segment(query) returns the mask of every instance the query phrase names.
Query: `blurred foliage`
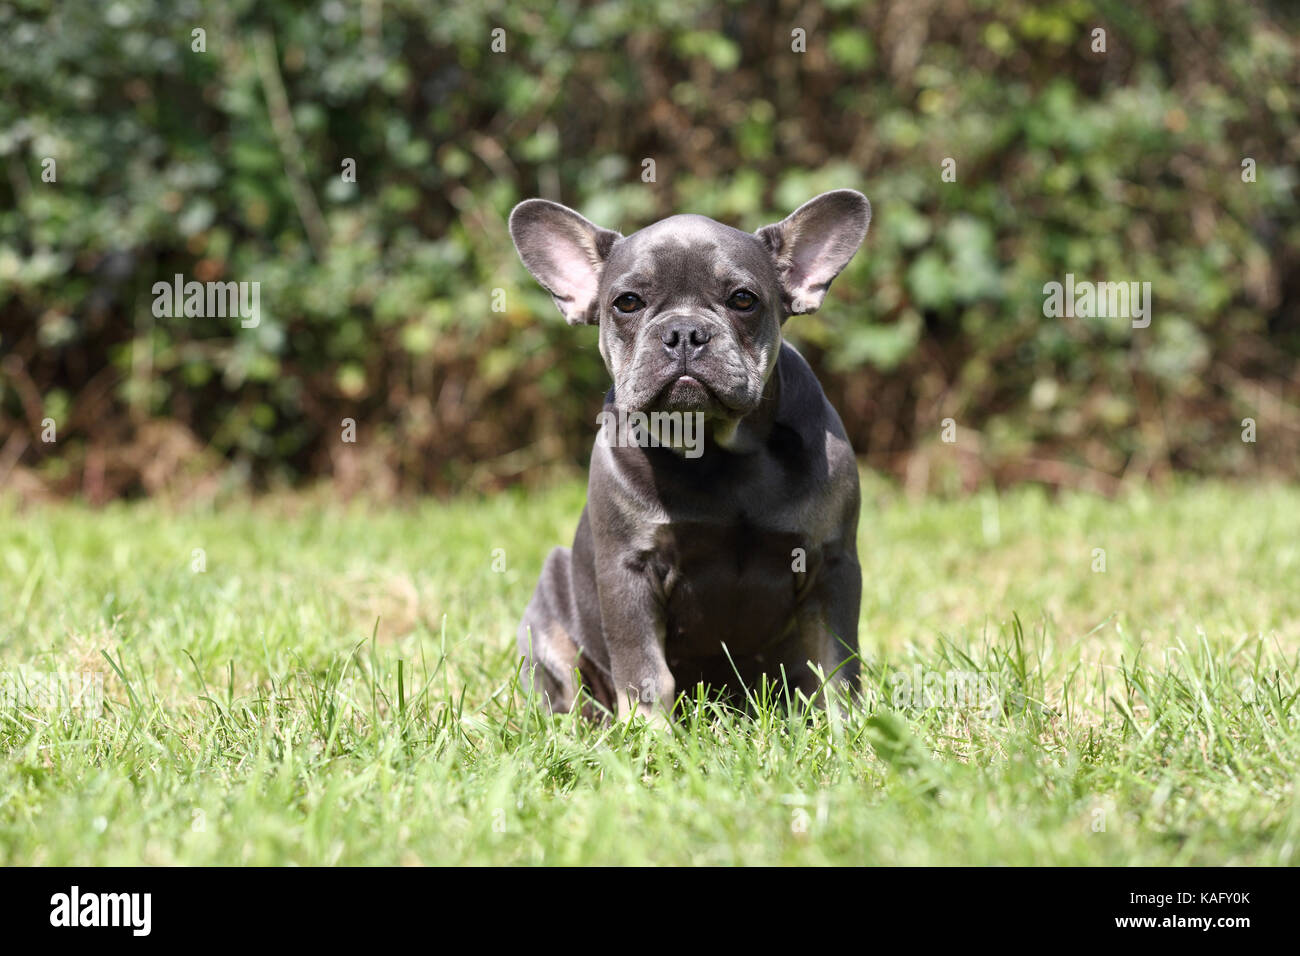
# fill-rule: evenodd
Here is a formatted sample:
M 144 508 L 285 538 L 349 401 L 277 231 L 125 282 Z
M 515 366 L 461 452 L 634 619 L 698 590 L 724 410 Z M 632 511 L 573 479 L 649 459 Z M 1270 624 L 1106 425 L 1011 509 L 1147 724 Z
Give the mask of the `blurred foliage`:
M 96 498 L 161 490 L 185 474 L 222 472 L 266 486 L 322 474 L 370 490 L 490 487 L 582 464 L 606 381 L 592 329 L 569 329 L 518 263 L 503 225 L 512 203 L 535 194 L 558 199 L 625 233 L 673 211 L 697 211 L 753 230 L 826 188 L 858 187 L 874 202 L 873 232 L 818 314 L 791 320 L 786 329 L 812 359 L 866 461 L 921 486 L 1028 480 L 1099 485 L 1178 470 L 1294 473 L 1300 446 L 1300 222 L 1296 216 L 1300 39 L 1295 12 L 1280 2 L 923 0 L 883 3 L 483 3 L 122 0 L 54 4 L 0 0 L 0 478 Z M 1080 279 L 1151 281 L 1154 321 L 1142 331 L 1121 320 L 1044 319 L 1042 286 L 1070 272 Z M 151 286 L 180 272 L 188 279 L 261 282 L 261 325 L 220 318 L 153 318 Z M 957 446 L 938 443 L 942 419 L 958 425 Z M 1242 418 L 1258 420 L 1258 444 L 1240 441 Z M 58 443 L 42 443 L 42 419 L 56 419 Z M 1257 162 L 1257 182 L 1242 182 L 1243 157 Z M 355 445 L 339 440 L 347 418 L 358 423 Z M 41 180 L 44 158 L 56 160 L 57 182 Z M 642 182 L 643 159 L 655 159 L 656 183 Z M 1106 53 L 1092 51 L 1094 28 L 1106 30 Z M 956 182 L 940 178 L 945 157 L 956 160 Z M 792 52 L 792 30 L 804 30 L 807 52 Z M 206 30 L 206 53 L 192 50 L 194 28 Z M 345 159 L 356 160 L 356 183 L 340 176 Z M 505 52 L 492 52 L 493 30 L 504 29 Z

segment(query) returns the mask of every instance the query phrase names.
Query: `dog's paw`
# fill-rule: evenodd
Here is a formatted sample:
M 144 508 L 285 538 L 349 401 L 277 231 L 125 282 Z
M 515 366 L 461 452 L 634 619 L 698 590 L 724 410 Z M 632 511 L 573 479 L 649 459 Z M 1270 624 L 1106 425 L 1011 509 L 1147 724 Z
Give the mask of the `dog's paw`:
M 673 720 L 660 708 L 652 704 L 642 702 L 638 702 L 633 710 L 631 707 L 625 708 L 620 718 L 630 726 L 638 725 L 655 734 L 673 734 Z

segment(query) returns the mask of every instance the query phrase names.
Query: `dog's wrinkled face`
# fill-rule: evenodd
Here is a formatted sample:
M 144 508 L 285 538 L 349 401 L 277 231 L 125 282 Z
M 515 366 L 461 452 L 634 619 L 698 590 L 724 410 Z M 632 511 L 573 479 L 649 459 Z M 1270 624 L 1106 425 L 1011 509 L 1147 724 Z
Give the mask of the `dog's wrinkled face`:
M 615 243 L 601 276 L 597 297 L 601 352 L 614 379 L 618 403 L 629 410 L 700 411 L 726 418 L 742 416 L 756 408 L 776 359 L 783 316 L 779 284 L 773 259 L 758 239 L 703 216 L 672 216 Z
M 553 298 L 570 324 L 599 324 L 601 353 L 614 379 L 617 403 L 630 411 L 700 412 L 721 420 L 737 420 L 757 408 L 779 352 L 782 323 L 789 314 L 810 312 L 819 307 L 831 281 L 848 262 L 866 234 L 871 208 L 862 194 L 841 189 L 815 198 L 784 220 L 749 234 L 698 215 L 680 215 L 664 219 L 626 238 L 592 224 L 568 208 L 542 200 L 522 202 L 511 216 L 510 231 L 524 263 Z

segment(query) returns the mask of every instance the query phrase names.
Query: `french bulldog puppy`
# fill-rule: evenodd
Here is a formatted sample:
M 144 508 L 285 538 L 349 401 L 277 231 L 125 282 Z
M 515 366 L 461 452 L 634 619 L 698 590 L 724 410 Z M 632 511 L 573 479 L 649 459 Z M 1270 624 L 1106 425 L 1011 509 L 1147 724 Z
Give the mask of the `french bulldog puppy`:
M 552 710 L 665 718 L 679 695 L 701 683 L 736 697 L 767 676 L 819 702 L 830 687 L 857 689 L 861 575 L 855 545 L 861 495 L 857 467 L 842 424 L 805 360 L 781 337 L 788 316 L 813 312 L 865 238 L 872 213 L 867 198 L 853 190 L 837 190 L 817 196 L 780 221 L 750 234 L 699 215 L 674 215 L 625 237 L 553 202 L 532 198 L 515 207 L 509 231 L 525 267 L 551 295 L 569 324 L 598 325 L 600 352 L 612 377 L 590 466 L 588 498 L 571 547 L 551 550 L 518 630 L 519 650 L 536 689 Z

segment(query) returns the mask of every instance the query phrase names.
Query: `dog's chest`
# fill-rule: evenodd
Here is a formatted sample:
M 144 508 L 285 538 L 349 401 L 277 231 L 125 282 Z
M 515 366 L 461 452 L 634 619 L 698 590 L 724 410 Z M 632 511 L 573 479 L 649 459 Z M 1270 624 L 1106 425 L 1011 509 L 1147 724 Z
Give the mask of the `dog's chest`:
M 763 527 L 739 515 L 735 520 L 679 522 L 663 525 L 656 532 L 651 567 L 664 611 L 666 651 L 672 656 L 718 656 L 724 643 L 732 654 L 750 654 L 772 644 L 790 633 L 798 603 L 821 560 L 820 548 L 812 547 L 803 535 Z

